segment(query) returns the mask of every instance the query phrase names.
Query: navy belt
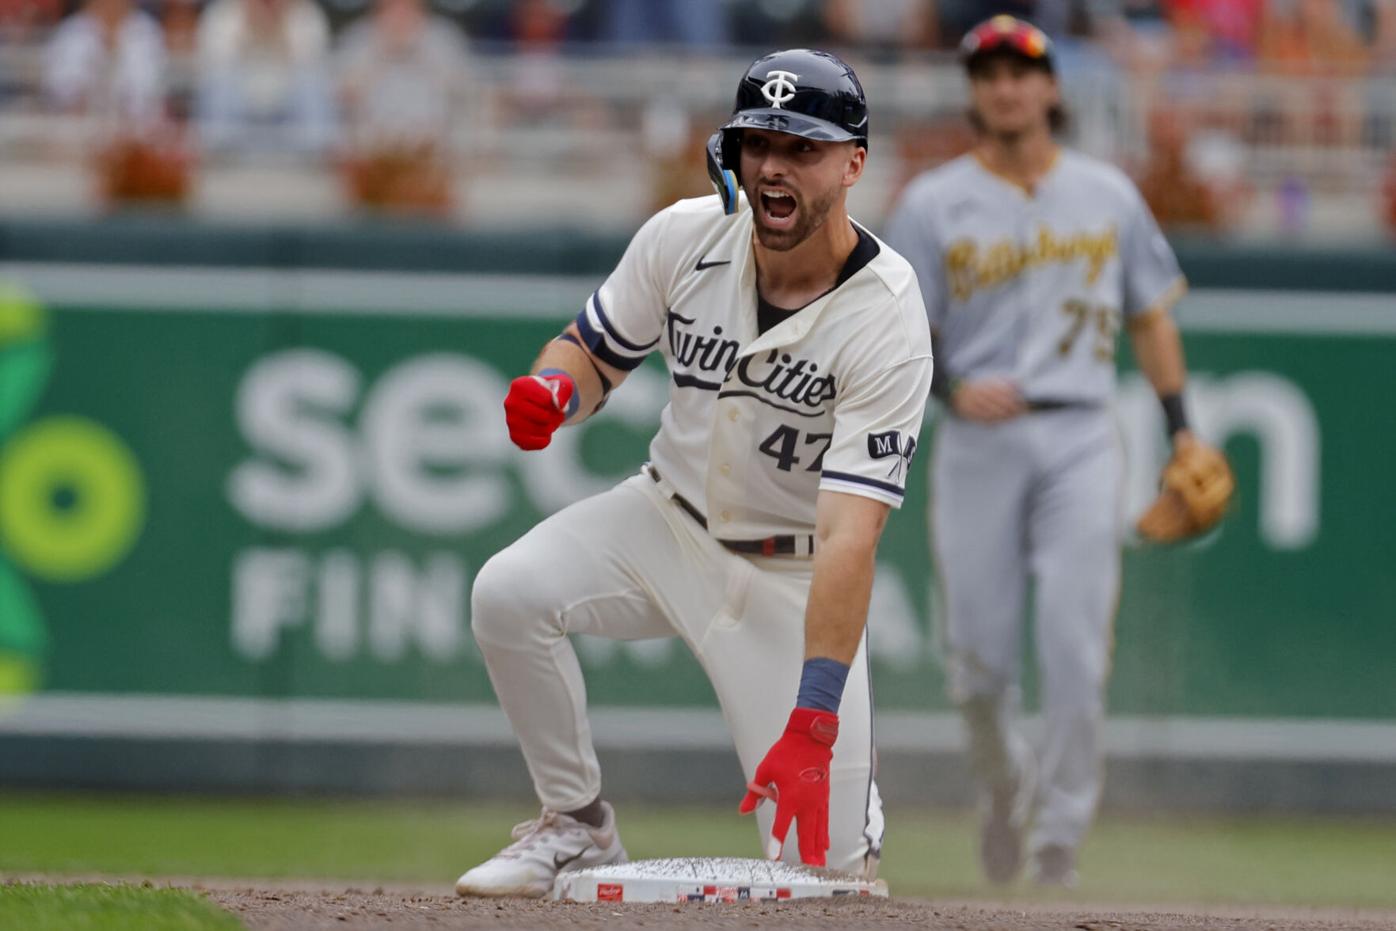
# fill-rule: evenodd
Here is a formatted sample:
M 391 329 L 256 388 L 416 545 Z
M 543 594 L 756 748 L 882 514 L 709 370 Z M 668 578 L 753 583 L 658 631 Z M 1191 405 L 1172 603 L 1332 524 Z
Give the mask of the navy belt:
M 717 539 L 719 543 L 730 551 L 744 554 L 770 556 L 812 556 L 814 547 L 814 538 L 810 535 L 777 535 L 757 540 L 733 540 Z M 669 490 L 669 497 L 705 530 L 709 530 L 708 522 L 702 513 L 689 501 L 677 491 Z M 662 489 L 665 484 L 656 468 L 651 464 L 646 464 L 645 470 Z

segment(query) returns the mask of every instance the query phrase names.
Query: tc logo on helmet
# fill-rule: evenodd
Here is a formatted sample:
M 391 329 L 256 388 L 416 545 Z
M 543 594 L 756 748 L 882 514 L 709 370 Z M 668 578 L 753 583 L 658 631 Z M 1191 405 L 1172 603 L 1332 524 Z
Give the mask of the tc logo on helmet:
M 796 85 L 799 78 L 797 74 L 782 70 L 774 70 L 767 73 L 766 83 L 761 87 L 761 92 L 774 108 L 778 109 L 795 98 Z

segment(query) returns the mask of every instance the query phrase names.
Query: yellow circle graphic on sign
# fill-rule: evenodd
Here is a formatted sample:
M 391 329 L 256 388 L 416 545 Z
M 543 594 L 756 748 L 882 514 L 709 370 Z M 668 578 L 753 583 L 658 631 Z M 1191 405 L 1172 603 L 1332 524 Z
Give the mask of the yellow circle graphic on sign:
M 12 283 L 0 279 L 0 346 L 38 338 L 42 335 L 45 323 L 44 309 L 27 293 Z
M 0 651 L 0 710 L 3 710 L 3 700 L 7 697 L 15 697 L 32 693 L 36 688 L 39 678 L 37 663 L 31 658 Z
M 76 581 L 100 574 L 125 556 L 139 534 L 144 519 L 145 491 L 140 468 L 129 448 L 113 432 L 85 418 L 66 416 L 42 419 L 14 437 L 0 452 L 0 547 L 33 574 L 49 581 Z

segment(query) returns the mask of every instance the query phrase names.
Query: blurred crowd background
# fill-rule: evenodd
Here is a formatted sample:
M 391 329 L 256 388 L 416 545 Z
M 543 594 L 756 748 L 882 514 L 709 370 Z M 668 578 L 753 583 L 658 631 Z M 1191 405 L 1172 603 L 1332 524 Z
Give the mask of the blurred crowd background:
M 1242 239 L 1371 242 L 1396 233 L 1396 0 L 515 0 L 0 0 L 0 213 L 78 215 L 153 208 L 202 218 L 325 221 L 366 214 L 429 218 L 477 228 L 585 226 L 621 231 L 676 197 L 708 192 L 701 143 L 729 109 L 737 77 L 750 58 L 774 47 L 809 45 L 837 50 L 859 69 L 873 108 L 870 170 L 854 199 L 855 215 L 877 225 L 908 178 L 972 144 L 955 46 L 967 27 L 1000 10 L 1031 18 L 1053 36 L 1072 119 L 1067 142 L 1123 165 L 1136 178 L 1162 223 L 1175 230 Z

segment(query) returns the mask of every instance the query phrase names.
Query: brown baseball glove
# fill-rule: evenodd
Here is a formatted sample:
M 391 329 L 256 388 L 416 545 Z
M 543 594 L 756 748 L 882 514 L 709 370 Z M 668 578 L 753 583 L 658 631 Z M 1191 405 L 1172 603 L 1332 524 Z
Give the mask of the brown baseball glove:
M 1205 533 L 1218 523 L 1224 515 L 1235 488 L 1234 477 L 1226 457 L 1219 449 L 1193 439 L 1176 448 L 1162 475 L 1160 494 L 1138 521 L 1137 530 L 1142 537 L 1153 542 L 1174 543 Z

